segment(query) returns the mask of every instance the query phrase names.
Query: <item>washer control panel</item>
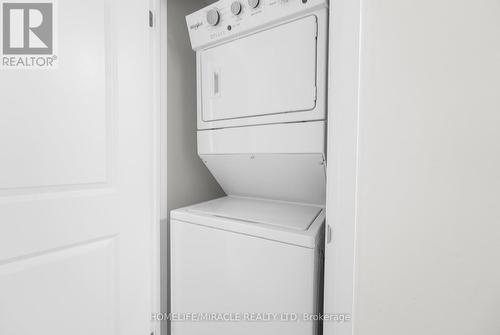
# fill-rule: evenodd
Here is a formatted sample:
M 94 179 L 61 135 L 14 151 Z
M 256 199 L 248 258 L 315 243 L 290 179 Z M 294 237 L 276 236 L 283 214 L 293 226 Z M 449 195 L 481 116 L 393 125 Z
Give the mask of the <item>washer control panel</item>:
M 328 6 L 328 0 L 221 0 L 187 16 L 186 20 L 193 50 L 198 50 L 223 41 L 240 36 L 276 23 L 280 21 L 289 19 Z

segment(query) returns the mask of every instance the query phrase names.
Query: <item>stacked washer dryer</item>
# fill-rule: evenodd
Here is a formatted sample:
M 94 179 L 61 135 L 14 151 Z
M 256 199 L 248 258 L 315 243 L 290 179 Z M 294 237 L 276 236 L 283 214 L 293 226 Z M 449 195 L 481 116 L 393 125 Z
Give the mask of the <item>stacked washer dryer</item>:
M 198 138 L 198 154 L 226 193 L 226 197 L 172 211 L 171 216 L 171 310 L 179 320 L 172 322 L 172 335 L 256 335 L 303 335 L 319 333 L 318 322 L 306 319 L 321 311 L 325 189 L 326 179 L 325 158 L 328 12 L 326 0 L 222 0 L 188 16 L 187 21 L 192 45 L 197 54 Z

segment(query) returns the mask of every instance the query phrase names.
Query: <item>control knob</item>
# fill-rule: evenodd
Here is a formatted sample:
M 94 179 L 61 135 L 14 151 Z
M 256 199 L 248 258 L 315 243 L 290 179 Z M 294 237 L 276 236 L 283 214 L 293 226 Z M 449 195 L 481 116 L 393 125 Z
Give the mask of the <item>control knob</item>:
M 238 1 L 236 1 L 231 4 L 231 11 L 234 15 L 238 15 L 240 14 L 242 10 L 242 6 L 240 2 Z
M 259 6 L 260 0 L 248 0 L 248 5 L 252 8 L 257 8 Z
M 215 26 L 219 23 L 220 19 L 220 15 L 218 11 L 216 9 L 212 9 L 207 12 L 207 21 L 211 26 Z

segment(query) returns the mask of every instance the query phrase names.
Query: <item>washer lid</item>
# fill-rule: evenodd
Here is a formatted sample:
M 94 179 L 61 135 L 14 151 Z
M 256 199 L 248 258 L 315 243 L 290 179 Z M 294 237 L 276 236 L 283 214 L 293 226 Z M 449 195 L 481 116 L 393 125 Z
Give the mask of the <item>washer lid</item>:
M 269 225 L 297 231 L 306 231 L 311 225 L 323 209 L 320 207 L 268 200 L 246 198 L 234 197 L 225 197 L 216 200 L 203 203 L 189 207 L 190 212 L 250 222 Z

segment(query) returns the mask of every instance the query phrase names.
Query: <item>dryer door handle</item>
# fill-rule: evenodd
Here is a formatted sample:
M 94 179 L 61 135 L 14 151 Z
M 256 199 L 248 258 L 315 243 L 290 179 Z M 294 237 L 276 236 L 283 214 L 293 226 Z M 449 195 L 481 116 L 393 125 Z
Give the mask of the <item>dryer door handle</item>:
M 218 71 L 214 71 L 213 74 L 213 96 L 215 97 L 220 96 L 221 86 L 221 79 L 220 72 Z

